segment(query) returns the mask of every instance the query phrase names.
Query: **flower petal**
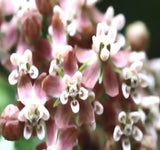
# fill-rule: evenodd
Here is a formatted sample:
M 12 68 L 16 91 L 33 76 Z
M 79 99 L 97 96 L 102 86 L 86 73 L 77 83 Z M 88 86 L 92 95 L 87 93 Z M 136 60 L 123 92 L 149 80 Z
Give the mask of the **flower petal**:
M 127 51 L 118 51 L 112 58 L 113 61 L 116 66 L 122 68 L 127 66 L 129 61 L 129 59 L 130 51 L 126 50 Z
M 104 47 L 101 51 L 100 56 L 100 57 L 102 60 L 103 61 L 107 61 L 110 55 L 110 54 L 109 50 Z
M 25 62 L 27 62 L 31 64 L 32 64 L 32 54 L 31 50 L 27 49 L 24 53 L 23 55 L 24 55 Z
M 36 127 L 37 135 L 40 140 L 42 140 L 45 136 L 45 131 L 44 126 L 42 120 L 40 122 Z
M 117 78 L 116 74 L 113 70 L 112 66 L 110 64 L 106 64 L 106 66 L 104 66 L 103 71 L 103 83 L 105 90 L 106 94 L 110 95 L 109 96 L 113 97 L 117 95 L 118 95 L 119 91 L 119 87 Z
M 18 66 L 20 62 L 20 58 L 21 58 L 20 54 L 16 53 L 12 53 L 14 54 L 11 54 L 10 59 L 11 62 L 14 66 Z
M 122 83 L 122 92 L 125 99 L 128 99 L 130 95 L 131 89 L 132 88 L 128 86 L 124 83 Z
M 95 101 L 93 105 L 94 111 L 97 115 L 99 115 L 103 114 L 104 108 L 102 104 L 98 101 Z
M 82 109 L 79 110 L 78 117 L 78 121 L 79 125 L 85 124 L 89 125 L 93 125 L 91 124 L 95 123 L 95 119 L 94 110 L 90 102 L 88 100 L 86 101 L 80 101 L 80 108 Z
M 38 67 L 32 66 L 31 67 L 29 71 L 29 74 L 32 79 L 36 79 L 38 77 L 39 73 L 38 69 L 36 68 Z
M 67 50 L 67 51 L 64 55 L 64 60 L 63 65 L 64 73 L 69 75 L 72 76 L 75 72 L 77 69 L 77 62 L 75 54 L 75 52 L 71 46 L 72 49 Z
M 30 78 L 26 75 L 22 75 L 20 78 L 20 79 L 18 83 L 18 97 L 21 102 L 25 105 L 26 105 L 31 102 L 29 101 L 31 96 L 32 90 L 32 84 Z
M 139 93 L 137 92 L 139 91 L 135 91 L 131 93 L 131 96 L 133 100 L 135 103 L 136 104 L 140 104 L 142 100 L 141 94 Z
M 68 93 L 65 91 L 63 91 L 60 96 L 60 100 L 62 104 L 67 104 L 68 100 Z
M 100 64 L 98 59 L 97 59 L 91 64 L 90 64 L 87 66 L 86 67 L 82 72 L 82 77 L 83 75 L 82 82 L 87 88 L 91 88 L 92 89 L 95 85 L 98 80 L 98 79 L 100 72 Z
M 45 103 L 47 99 L 46 98 L 46 94 L 43 89 L 42 86 L 42 82 L 45 78 L 46 77 L 46 73 L 42 73 L 37 79 L 34 84 L 33 87 L 33 89 L 36 95 L 41 101 L 42 104 L 46 104 Z
M 55 119 L 56 125 L 59 126 L 57 127 L 61 129 L 64 128 L 68 128 L 69 124 L 71 120 L 72 114 L 72 112 L 70 108 L 70 104 L 69 103 L 65 105 L 59 104 L 56 110 L 55 115 Z
M 117 31 L 116 28 L 112 27 L 109 29 L 108 36 L 108 37 L 110 41 L 108 42 L 113 43 L 114 43 L 117 35 Z
M 10 74 L 8 78 L 9 83 L 12 85 L 13 85 L 17 84 L 19 76 L 19 74 L 17 70 L 13 70 Z
M 114 56 L 116 53 L 117 55 L 117 53 L 120 49 L 121 45 L 119 43 L 115 43 L 111 45 L 111 49 L 110 52 L 111 56 Z
M 123 138 L 122 140 L 122 144 L 123 150 L 131 150 L 131 146 L 129 138 Z
M 63 84 L 60 78 L 61 77 L 48 75 L 43 81 L 42 86 L 45 92 L 49 95 L 53 97 L 59 97 L 61 93 L 63 90 Z
M 128 116 L 128 117 L 130 120 L 132 124 L 137 123 L 140 119 L 140 113 L 136 111 L 134 112 L 130 112 Z
M 79 98 L 83 100 L 86 100 L 88 98 L 89 94 L 88 90 L 82 87 L 81 86 L 79 93 Z
M 32 126 L 28 125 L 30 124 L 25 124 L 23 135 L 26 140 L 27 140 L 32 136 L 32 132 L 33 130 Z
M 121 123 L 126 124 L 126 113 L 123 111 L 121 111 L 118 116 L 118 121 Z
M 55 76 L 57 71 L 57 67 L 56 60 L 52 60 L 50 64 L 49 70 L 49 74 Z
M 56 142 L 58 131 L 58 127 L 57 127 L 55 122 L 54 119 L 50 119 L 50 120 L 46 122 L 47 137 L 47 143 L 48 147 L 54 145 Z
M 143 66 L 143 62 L 141 61 L 134 61 L 136 62 L 132 63 L 131 67 L 130 65 L 131 70 L 137 72 L 141 71 L 141 70 Z
M 112 21 L 112 25 L 114 26 L 119 30 L 120 30 L 124 27 L 125 23 L 125 16 L 122 14 L 118 14 L 118 15 L 114 17 Z
M 76 56 L 79 62 L 82 63 L 83 63 L 89 60 L 95 56 L 95 52 L 93 50 L 89 49 L 82 49 L 78 47 L 74 50 L 76 50 Z
M 65 150 L 69 150 L 73 149 L 74 146 L 77 145 L 78 141 L 77 140 L 78 136 L 77 138 L 77 130 L 75 126 L 70 126 L 70 127 L 66 129 L 61 131 L 61 135 L 60 136 L 57 144 L 60 150 L 61 149 Z
M 72 100 L 70 104 L 71 106 L 71 110 L 72 108 L 73 113 L 78 113 L 80 108 L 79 103 L 77 100 Z
M 82 77 L 82 73 L 78 71 L 73 75 L 72 80 L 78 83 L 79 84 L 81 84 Z
M 133 133 L 132 131 L 133 137 L 136 141 L 141 141 L 143 137 L 143 133 L 142 132 L 138 127 L 134 126 L 133 129 Z
M 120 126 L 117 125 L 114 130 L 113 137 L 114 141 L 119 141 L 123 133 L 120 127 Z
M 111 6 L 109 6 L 106 11 L 105 14 L 105 19 L 108 24 L 110 24 L 112 20 L 112 19 L 114 16 L 114 8 Z

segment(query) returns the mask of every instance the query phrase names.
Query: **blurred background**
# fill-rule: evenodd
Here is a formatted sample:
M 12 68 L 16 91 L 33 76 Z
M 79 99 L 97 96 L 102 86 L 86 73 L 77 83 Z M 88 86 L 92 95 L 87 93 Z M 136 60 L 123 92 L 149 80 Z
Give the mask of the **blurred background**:
M 131 23 L 139 20 L 144 22 L 147 26 L 149 30 L 150 34 L 150 43 L 147 50 L 147 54 L 149 58 L 155 58 L 160 57 L 160 5 L 160 0 L 151 0 L 153 1 L 145 0 L 102 0 L 104 1 L 98 3 L 97 6 L 101 11 L 105 12 L 107 7 L 111 5 L 115 8 L 115 14 L 122 13 L 125 15 L 126 19 L 126 25 L 122 32 L 125 33 L 126 26 Z M 14 104 L 16 100 L 16 87 L 8 85 L 8 79 L 7 81 L 8 76 L 8 72 L 3 68 L 1 64 L 0 65 L 0 114 L 4 108 L 7 104 L 12 103 Z M 33 150 L 35 144 L 39 141 L 36 139 L 28 141 L 24 140 L 23 139 L 15 143 L 4 141 L 0 136 L 0 150 L 13 150 L 13 147 L 15 147 L 15 150 Z

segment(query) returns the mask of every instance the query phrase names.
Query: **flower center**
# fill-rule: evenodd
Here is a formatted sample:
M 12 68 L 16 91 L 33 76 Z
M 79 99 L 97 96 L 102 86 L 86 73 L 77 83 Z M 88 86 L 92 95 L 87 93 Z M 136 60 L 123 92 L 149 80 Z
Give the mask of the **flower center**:
M 33 126 L 36 126 L 37 125 L 40 118 L 40 113 L 37 107 L 34 111 L 30 110 L 28 113 L 28 117 L 30 122 L 31 122 Z
M 73 83 L 69 85 L 68 88 L 68 92 L 70 97 L 74 99 L 77 97 L 79 89 L 78 91 L 78 89 L 77 84 Z
M 132 133 L 132 126 L 129 124 L 127 124 L 126 126 L 125 124 L 124 133 L 126 136 L 130 136 Z

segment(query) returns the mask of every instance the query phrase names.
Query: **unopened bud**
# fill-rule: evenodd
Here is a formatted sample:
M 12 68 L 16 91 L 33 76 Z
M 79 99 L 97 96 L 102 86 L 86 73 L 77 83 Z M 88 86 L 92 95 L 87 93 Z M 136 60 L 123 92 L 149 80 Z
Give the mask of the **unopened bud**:
M 44 15 L 48 15 L 52 13 L 53 7 L 55 2 L 53 1 L 55 0 L 36 0 L 36 4 L 38 9 L 40 13 Z
M 149 38 L 149 34 L 148 30 L 146 26 L 143 22 L 138 21 L 136 22 L 135 22 L 129 25 L 126 32 L 126 35 L 128 42 L 133 50 L 139 51 L 144 50 L 146 49 L 148 44 Z
M 19 111 L 18 107 L 12 104 L 9 104 L 3 111 L 0 118 L 0 124 L 2 131 L 2 136 L 3 136 L 8 140 L 18 140 L 21 136 L 23 132 L 23 127 L 22 123 L 19 122 L 18 117 Z
M 26 39 L 30 42 L 34 42 L 39 39 L 40 33 L 41 33 L 42 23 L 42 17 L 38 11 L 34 10 L 27 10 L 29 11 L 25 12 L 21 19 L 22 27 L 22 31 Z

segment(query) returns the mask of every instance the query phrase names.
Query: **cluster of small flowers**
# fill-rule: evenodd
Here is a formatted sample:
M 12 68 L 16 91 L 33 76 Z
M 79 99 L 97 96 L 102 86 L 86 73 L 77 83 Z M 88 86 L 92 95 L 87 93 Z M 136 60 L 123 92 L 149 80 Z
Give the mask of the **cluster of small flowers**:
M 140 22 L 135 23 L 128 27 L 127 32 L 127 37 L 120 33 L 125 24 L 125 18 L 123 14 L 114 15 L 114 10 L 112 6 L 109 6 L 104 14 L 95 7 L 95 3 L 99 0 L 32 0 L 21 0 L 15 3 L 14 0 L 0 0 L 0 25 L 1 31 L 0 44 L 2 57 L 1 58 L 2 63 L 10 72 L 8 79 L 10 85 L 17 85 L 17 101 L 16 105 L 10 104 L 5 108 L 1 115 L 0 120 L 2 135 L 9 140 L 18 140 L 23 135 L 25 139 L 37 136 L 41 141 L 47 135 L 47 141 L 36 146 L 36 150 L 76 150 L 80 149 L 85 150 L 96 150 L 121 149 L 118 145 L 122 142 L 122 150 L 138 149 L 143 150 L 153 150 L 157 148 L 157 143 L 159 139 L 158 132 L 160 128 L 159 98 L 158 93 L 159 88 L 158 73 L 160 72 L 155 65 L 158 61 L 149 61 L 146 56 L 145 51 L 149 35 L 144 24 Z

